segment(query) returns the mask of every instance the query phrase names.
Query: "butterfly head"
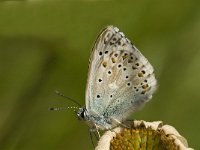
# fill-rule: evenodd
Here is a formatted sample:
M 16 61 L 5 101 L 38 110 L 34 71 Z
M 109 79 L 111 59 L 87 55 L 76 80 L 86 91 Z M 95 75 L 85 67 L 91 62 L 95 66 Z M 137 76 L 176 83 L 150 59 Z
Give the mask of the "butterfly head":
M 96 131 L 98 127 L 92 118 L 88 113 L 87 109 L 84 107 L 80 108 L 79 108 L 78 112 L 75 114 L 77 114 L 77 118 L 81 121 L 83 121 L 90 127 L 90 131 Z
M 87 120 L 88 117 L 86 108 L 84 107 L 81 108 L 80 107 L 77 113 L 77 116 L 79 120 L 83 121 Z

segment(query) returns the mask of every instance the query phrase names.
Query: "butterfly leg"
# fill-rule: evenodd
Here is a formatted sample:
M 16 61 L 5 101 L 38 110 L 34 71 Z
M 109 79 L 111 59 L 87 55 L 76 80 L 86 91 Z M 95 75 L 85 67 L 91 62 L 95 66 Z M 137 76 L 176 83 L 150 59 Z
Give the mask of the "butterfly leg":
M 97 141 L 101 138 L 98 137 L 100 136 L 96 134 L 98 132 L 94 132 L 94 135 Z
M 94 132 L 90 130 L 89 129 L 90 138 L 92 142 L 93 147 L 95 148 L 95 145 L 96 141 L 99 141 L 99 137 L 96 133 L 98 132 Z M 94 139 L 94 137 L 95 137 L 95 138 Z
M 97 127 L 95 123 L 95 125 L 96 131 L 100 139 L 100 137 L 101 137 Z
M 92 142 L 93 147 L 95 147 L 92 135 L 92 133 L 93 132 L 89 131 L 90 134 L 90 138 Z

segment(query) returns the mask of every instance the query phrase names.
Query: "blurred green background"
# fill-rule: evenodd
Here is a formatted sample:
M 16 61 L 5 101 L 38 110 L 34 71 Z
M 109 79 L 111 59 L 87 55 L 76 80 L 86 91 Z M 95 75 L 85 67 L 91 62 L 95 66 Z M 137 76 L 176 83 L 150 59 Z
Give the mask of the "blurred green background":
M 48 111 L 48 107 L 57 106 L 75 106 L 72 103 L 54 94 L 54 90 L 58 90 L 66 95 L 75 99 L 84 105 L 88 62 L 90 50 L 97 36 L 101 29 L 108 25 L 115 25 L 123 31 L 126 35 L 148 59 L 154 67 L 159 86 L 158 90 L 151 101 L 144 107 L 142 111 L 137 112 L 130 118 L 143 119 L 148 121 L 161 120 L 168 124 L 175 126 L 181 134 L 187 138 L 190 146 L 196 149 L 200 148 L 199 138 L 200 120 L 200 48 L 200 1 L 196 0 L 170 0 L 166 1 L 152 0 L 114 1 L 106 0 L 58 1 L 33 1 L 4 1 L 0 2 L 0 150 L 66 150 L 64 149 L 76 150 L 81 149 L 85 150 L 93 149 L 89 135 L 88 127 L 77 120 L 75 115 L 72 110 L 60 111 Z

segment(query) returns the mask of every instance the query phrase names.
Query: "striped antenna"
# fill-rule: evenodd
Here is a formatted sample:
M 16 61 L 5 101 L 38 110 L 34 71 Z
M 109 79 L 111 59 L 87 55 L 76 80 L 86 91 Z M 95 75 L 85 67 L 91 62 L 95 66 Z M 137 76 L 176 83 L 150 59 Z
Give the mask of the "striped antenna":
M 47 110 L 60 111 L 61 110 L 74 109 L 74 111 L 76 111 L 80 108 L 76 107 L 51 107 Z
M 56 94 L 69 100 L 74 103 L 80 107 L 82 106 L 75 100 L 71 98 L 66 96 L 60 92 L 56 90 L 55 92 Z

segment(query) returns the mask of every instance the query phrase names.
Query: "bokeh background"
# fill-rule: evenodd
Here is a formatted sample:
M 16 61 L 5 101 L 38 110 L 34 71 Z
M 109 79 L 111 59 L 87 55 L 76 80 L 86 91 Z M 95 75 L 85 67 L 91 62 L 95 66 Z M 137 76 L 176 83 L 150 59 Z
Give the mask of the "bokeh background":
M 121 29 L 126 35 L 148 59 L 154 67 L 159 86 L 158 90 L 151 101 L 144 107 L 142 111 L 137 112 L 130 118 L 139 119 L 143 119 L 148 121 L 161 120 L 168 124 L 175 126 L 181 134 L 187 138 L 190 146 L 196 149 L 200 148 L 199 138 L 200 124 L 200 81 L 200 1 L 196 0 L 170 0 L 166 1 L 152 0 L 113 1 L 111 0 L 85 0 L 67 1 L 61 0 L 55 1 L 46 0 L 28 1 L 1 1 L 0 4 L 0 150 L 64 150 L 93 149 L 89 135 L 88 128 L 86 125 L 78 121 L 72 110 L 60 111 L 48 111 L 48 107 L 57 107 L 74 106 L 74 104 L 67 100 L 54 94 L 54 90 L 58 90 L 66 95 L 75 99 L 80 103 L 84 105 L 85 98 L 85 88 L 87 76 L 88 61 L 91 48 L 97 36 L 101 29 L 108 25 L 114 25 Z

